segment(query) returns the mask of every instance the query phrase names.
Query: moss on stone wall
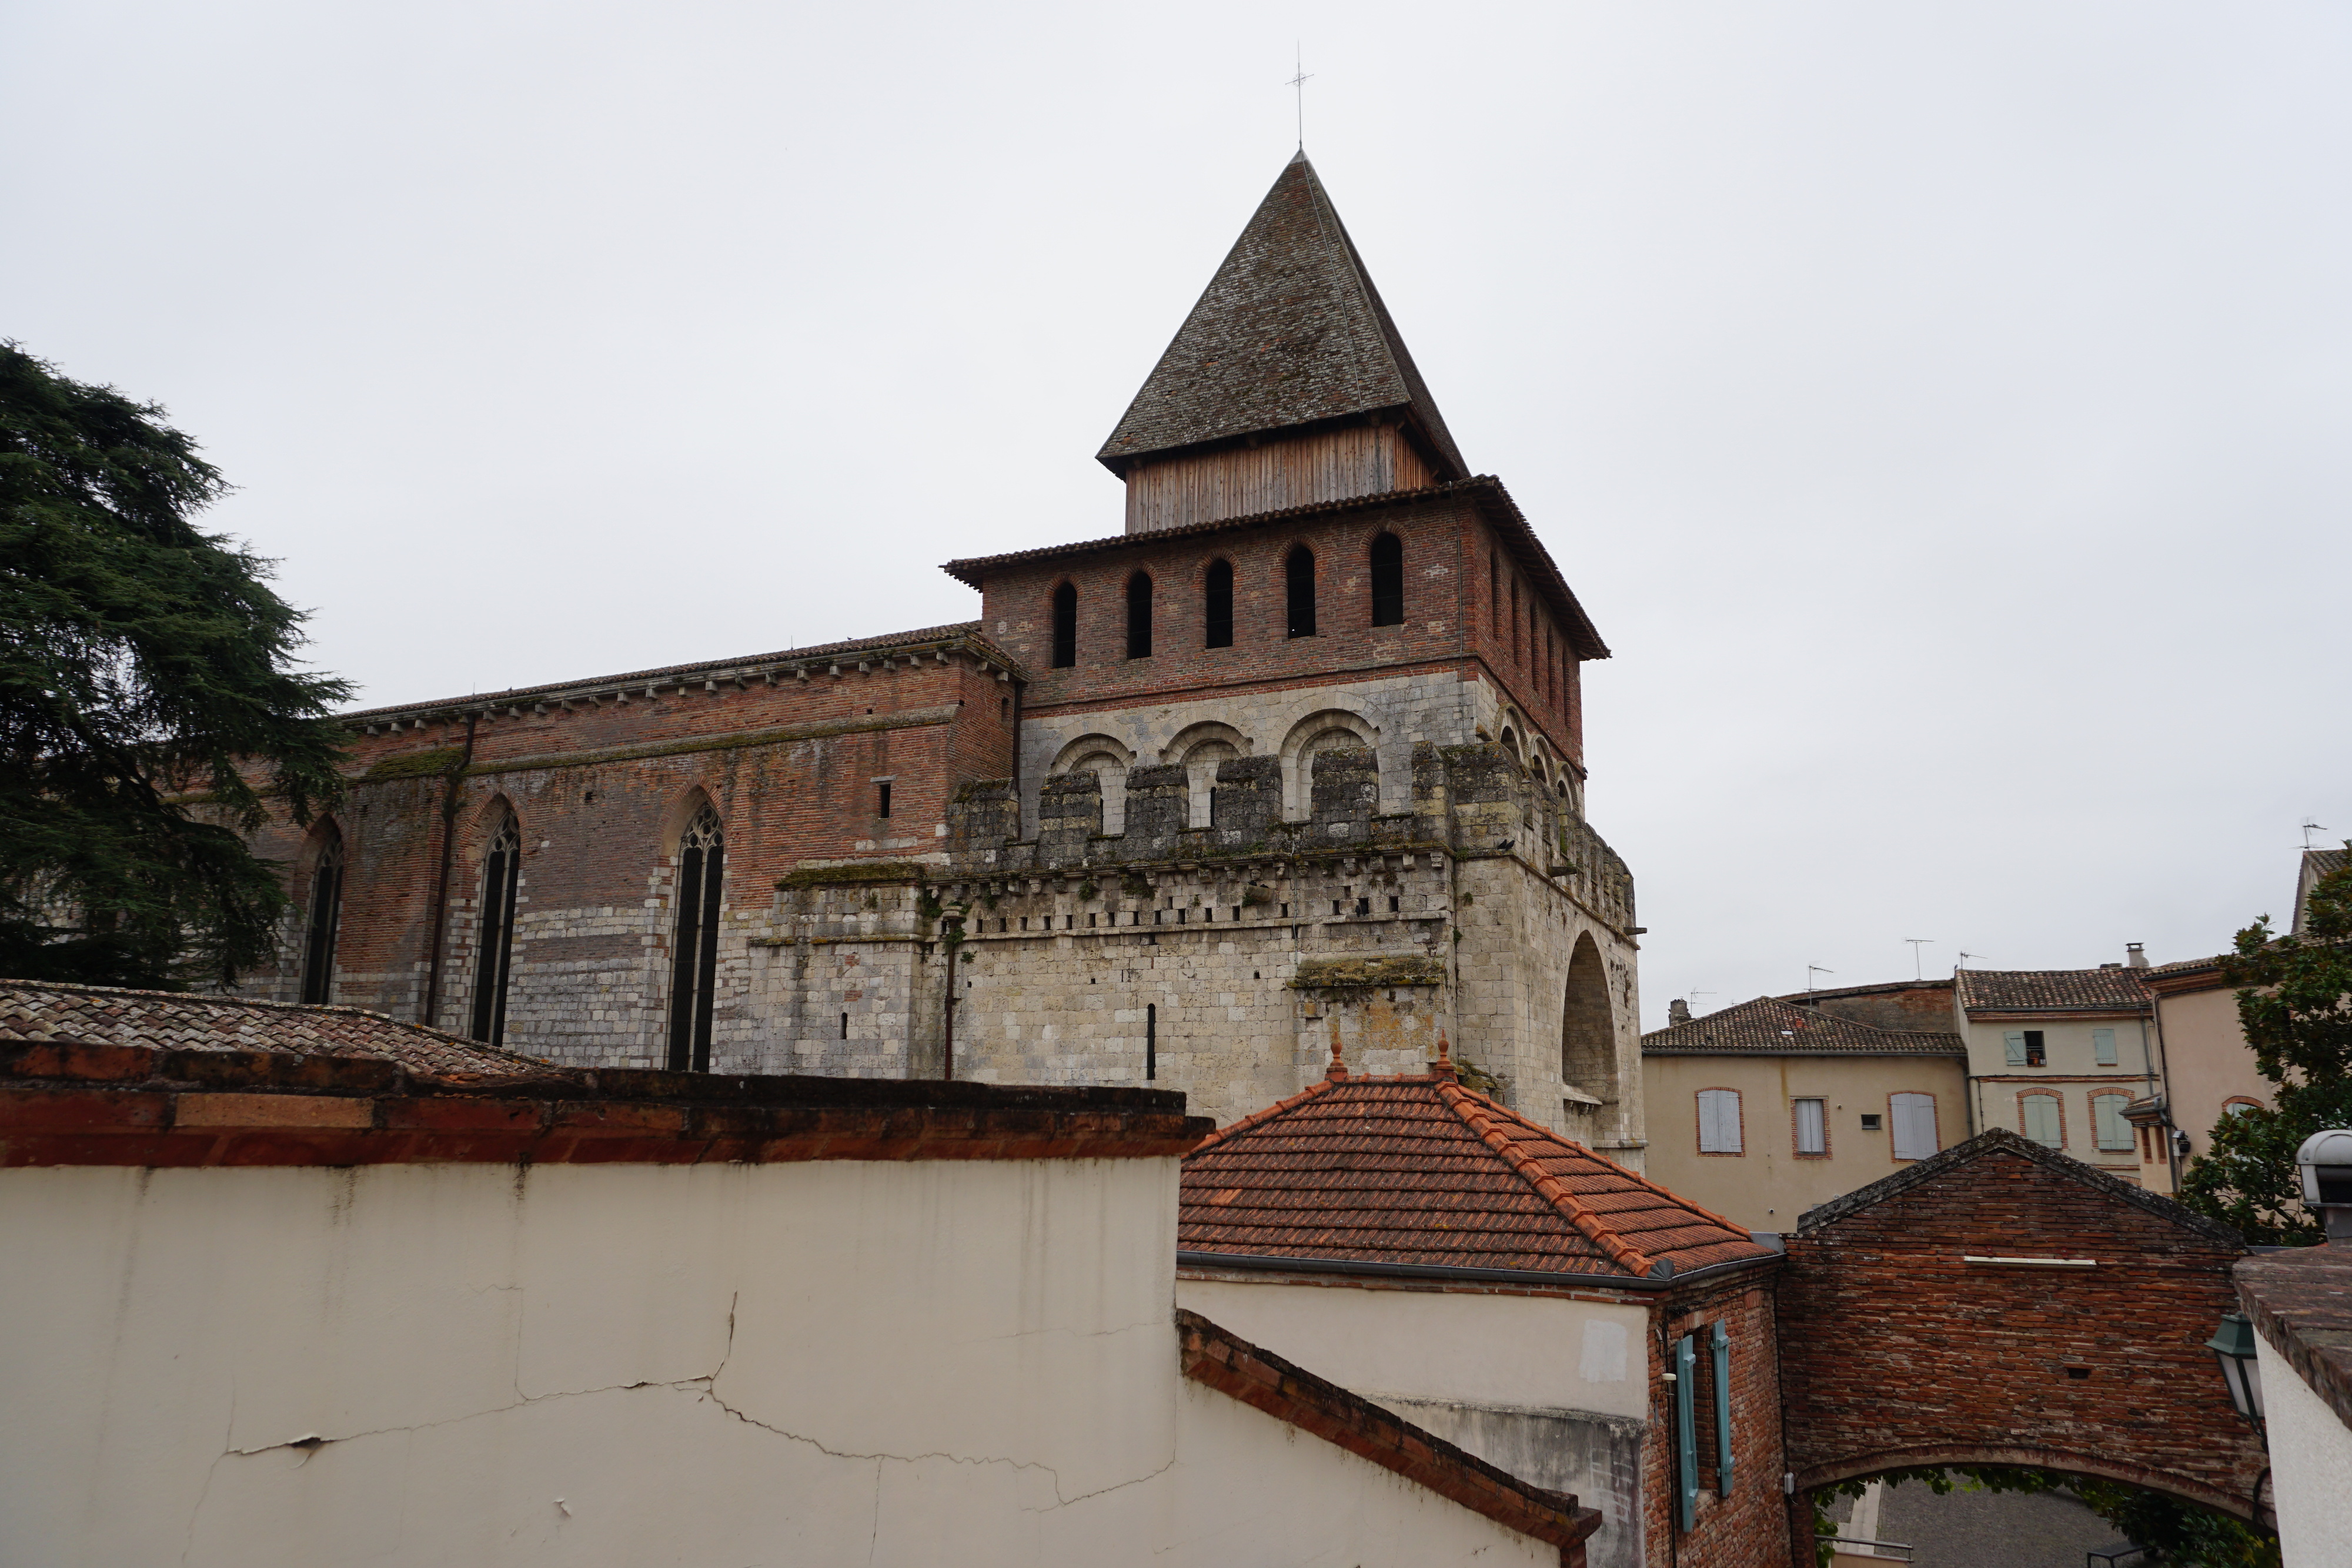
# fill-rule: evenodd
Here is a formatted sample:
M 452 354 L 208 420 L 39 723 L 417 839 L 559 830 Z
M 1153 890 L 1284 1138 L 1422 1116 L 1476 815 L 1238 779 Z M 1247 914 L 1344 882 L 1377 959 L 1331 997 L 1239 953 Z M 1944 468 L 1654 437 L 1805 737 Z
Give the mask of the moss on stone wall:
M 1424 956 L 1372 956 L 1309 960 L 1302 962 L 1290 984 L 1293 989 L 1335 990 L 1401 986 L 1435 986 L 1444 984 L 1444 966 L 1441 960 Z
M 369 768 L 363 777 L 367 781 L 444 775 L 456 769 L 464 758 L 463 748 L 455 747 L 446 747 L 385 758 Z
M 923 882 L 927 868 L 915 862 L 879 861 L 797 869 L 778 880 L 776 887 L 786 890 L 811 886 L 883 883 L 918 883 Z

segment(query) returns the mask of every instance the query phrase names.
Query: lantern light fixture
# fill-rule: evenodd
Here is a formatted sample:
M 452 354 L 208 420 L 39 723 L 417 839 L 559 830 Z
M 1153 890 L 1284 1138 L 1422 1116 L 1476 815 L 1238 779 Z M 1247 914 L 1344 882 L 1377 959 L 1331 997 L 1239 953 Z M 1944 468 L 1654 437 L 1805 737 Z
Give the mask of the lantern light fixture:
M 2255 1332 L 2249 1319 L 2242 1313 L 2233 1312 L 2223 1315 L 2214 1336 L 2204 1343 L 2215 1354 L 2233 1407 L 2260 1431 L 2264 1426 L 2264 1414 Z

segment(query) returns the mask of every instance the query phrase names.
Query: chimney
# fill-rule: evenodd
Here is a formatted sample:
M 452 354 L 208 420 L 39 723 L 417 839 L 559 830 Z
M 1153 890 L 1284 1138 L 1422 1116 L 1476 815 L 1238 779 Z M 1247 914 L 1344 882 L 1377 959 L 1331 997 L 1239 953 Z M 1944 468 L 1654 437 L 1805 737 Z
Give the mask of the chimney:
M 1687 1000 L 1678 998 L 1670 1001 L 1668 1015 L 1669 1027 L 1684 1025 L 1693 1021 Z
M 2143 944 L 2138 942 L 2126 943 L 2126 967 L 2136 969 L 2147 969 L 2149 966 L 2144 951 Z

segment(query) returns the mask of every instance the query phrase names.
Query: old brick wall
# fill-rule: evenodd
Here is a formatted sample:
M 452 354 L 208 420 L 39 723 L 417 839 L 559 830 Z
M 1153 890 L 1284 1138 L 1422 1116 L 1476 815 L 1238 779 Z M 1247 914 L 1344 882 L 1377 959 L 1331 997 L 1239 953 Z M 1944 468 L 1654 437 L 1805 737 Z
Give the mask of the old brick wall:
M 1649 1346 L 1651 1415 L 1643 1454 L 1644 1539 L 1650 1568 L 1811 1568 L 1811 1553 L 1791 1558 L 1781 1482 L 1784 1469 L 1780 1329 L 1772 1284 L 1750 1270 L 1714 1285 L 1700 1281 L 1671 1292 L 1654 1312 Z M 1711 1392 L 1694 1406 L 1702 1432 L 1700 1480 L 1695 1525 L 1682 1531 L 1677 1515 L 1674 1387 L 1666 1379 L 1670 1344 L 1685 1333 L 1699 1336 L 1702 1361 L 1711 1355 L 1705 1343 L 1717 1321 L 1727 1329 L 1732 1384 L 1732 1484 L 1729 1497 L 1718 1495 Z M 1703 1372 L 1701 1390 L 1711 1390 L 1712 1366 Z
M 1801 1488 L 1897 1466 L 1978 1460 L 2087 1471 L 2175 1492 L 2242 1513 L 2264 1460 L 2259 1442 L 2231 1408 L 2205 1341 L 2234 1302 L 2229 1270 L 2242 1250 L 2221 1228 L 2005 1132 L 1990 1133 L 1815 1211 L 1787 1239 L 1789 1264 L 1779 1283 L 1790 1458 Z M 2091 1268 L 2033 1267 L 1968 1262 L 1969 1257 L 2092 1260 Z

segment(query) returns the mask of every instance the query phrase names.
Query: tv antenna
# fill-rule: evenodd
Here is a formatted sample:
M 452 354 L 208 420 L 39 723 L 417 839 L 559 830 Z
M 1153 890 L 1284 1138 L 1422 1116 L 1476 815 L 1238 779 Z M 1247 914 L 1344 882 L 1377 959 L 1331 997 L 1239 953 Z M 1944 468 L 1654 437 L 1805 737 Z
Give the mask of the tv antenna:
M 1837 972 L 1828 967 L 1815 965 L 1808 965 L 1807 969 L 1807 977 L 1806 991 L 1809 996 L 1814 993 L 1813 976 L 1818 973 L 1825 973 L 1833 975 Z
M 1972 954 L 1963 950 L 1958 953 L 1958 967 L 1965 967 L 1966 962 L 1971 958 L 1981 958 L 1989 956 L 1979 954 Z
M 1294 87 L 1297 101 L 1297 113 L 1298 145 L 1299 149 L 1303 153 L 1303 88 L 1305 81 L 1311 78 L 1311 74 L 1303 72 L 1303 59 L 1295 40 L 1295 75 L 1286 84 Z
M 2315 831 L 2326 831 L 2325 827 L 2307 817 L 2300 825 L 2304 841 L 2303 846 L 2306 852 L 2311 850 L 2311 834 Z
M 1920 948 L 1925 945 L 1931 944 L 1937 939 L 1926 939 L 1907 938 L 1903 940 L 1915 947 L 1915 979 L 1924 977 Z

